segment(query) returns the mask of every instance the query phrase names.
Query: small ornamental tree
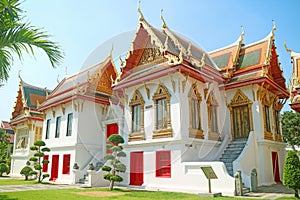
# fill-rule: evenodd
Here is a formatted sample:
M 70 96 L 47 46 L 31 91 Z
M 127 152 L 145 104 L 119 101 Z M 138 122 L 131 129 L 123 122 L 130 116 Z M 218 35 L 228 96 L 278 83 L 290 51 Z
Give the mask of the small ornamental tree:
M 26 165 L 28 165 L 23 168 L 22 169 L 20 173 L 20 174 L 25 176 L 25 180 L 28 180 L 28 177 L 34 173 L 34 171 L 30 166 L 29 167 L 30 163 L 31 162 L 27 161 Z
M 50 152 L 50 149 L 46 147 L 42 147 L 46 145 L 44 141 L 40 140 L 38 140 L 34 142 L 34 146 L 31 146 L 30 149 L 35 152 L 33 157 L 32 157 L 28 160 L 34 163 L 34 169 L 36 170 L 37 174 L 38 181 L 40 184 L 44 178 L 49 177 L 49 174 L 42 174 L 42 165 L 40 164 L 49 163 L 49 161 L 43 159 L 44 155 L 44 152 Z M 35 173 L 33 172 L 32 172 L 30 173 Z
M 123 152 L 123 147 L 117 145 L 124 143 L 124 141 L 123 137 L 117 134 L 113 134 L 106 140 L 111 143 L 110 144 L 106 144 L 107 148 L 112 151 L 111 152 L 111 153 L 105 155 L 105 159 L 110 161 L 110 166 L 105 165 L 102 168 L 103 171 L 107 171 L 108 173 L 103 176 L 104 179 L 110 181 L 109 190 L 113 190 L 114 184 L 115 182 L 119 182 L 123 181 L 123 178 L 116 173 L 123 172 L 123 174 L 126 170 L 126 166 L 119 159 L 126 156 L 125 152 Z
M 295 190 L 295 197 L 299 198 L 299 194 L 298 191 L 300 188 L 300 163 L 299 158 L 296 152 L 294 151 L 288 151 L 285 162 L 284 166 L 283 177 L 283 184 L 287 187 Z
M 7 163 L 1 163 L 0 166 L 0 177 L 4 176 L 3 175 L 3 173 L 7 173 L 9 170 L 7 165 L 5 164 Z

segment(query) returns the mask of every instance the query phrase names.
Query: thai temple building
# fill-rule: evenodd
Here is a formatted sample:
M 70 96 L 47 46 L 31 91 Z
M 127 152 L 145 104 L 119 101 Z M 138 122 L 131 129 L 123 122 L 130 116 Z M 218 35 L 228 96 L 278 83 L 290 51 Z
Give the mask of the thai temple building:
M 300 53 L 295 52 L 288 48 L 285 42 L 284 46 L 285 44 L 286 51 L 290 53 L 291 57 L 292 69 L 292 77 L 290 80 L 291 93 L 290 98 L 290 104 L 291 108 L 297 112 L 300 112 Z
M 30 149 L 30 146 L 33 146 L 34 142 L 42 139 L 43 119 L 43 113 L 37 110 L 37 107 L 45 100 L 47 96 L 51 91 L 47 89 L 38 87 L 28 84 L 22 80 L 20 76 L 19 77 L 20 81 L 15 104 L 10 122 L 10 125 L 13 126 L 15 134 L 14 139 L 14 148 L 13 153 L 11 156 L 11 176 L 20 176 L 20 172 L 23 167 L 26 166 L 26 163 L 33 154 Z
M 121 61 L 120 73 L 116 68 L 111 55 L 103 61 L 61 81 L 52 92 L 36 88 L 26 92 L 29 85 L 21 81 L 16 104 L 11 122 L 16 128 L 15 151 L 13 157 L 12 167 L 14 174 L 19 174 L 21 163 L 25 165 L 28 153 L 28 146 L 38 137 L 45 141 L 51 151 L 46 157 L 51 162 L 43 167 L 43 172 L 50 174 L 50 181 L 73 184 L 86 180 L 93 186 L 109 184 L 104 181 L 91 181 L 101 179 L 103 174 L 100 168 L 105 163 L 104 156 L 106 152 L 106 139 L 112 134 L 121 134 L 125 140 L 123 147 L 127 157 L 122 160 L 127 165 L 127 172 L 120 175 L 125 179 L 119 185 L 145 189 L 192 192 L 208 192 L 207 179 L 202 169 L 211 168 L 216 176 L 211 180 L 212 192 L 221 192 L 225 195 L 235 195 L 235 173 L 240 170 L 245 187 L 251 187 L 251 173 L 256 170 L 258 185 L 268 185 L 281 182 L 285 155 L 285 144 L 282 139 L 280 120 L 280 111 L 290 95 L 278 58 L 275 41 L 276 24 L 266 37 L 254 43 L 244 44 L 244 30 L 233 44 L 207 53 L 195 44 L 181 37 L 169 28 L 161 14 L 162 28 L 158 30 L 146 21 L 139 7 L 139 19 L 137 29 L 125 60 Z M 293 90 L 295 109 L 298 105 L 297 94 Z M 92 162 L 97 171 L 92 173 L 89 167 Z M 298 71 L 296 67 L 294 73 L 297 78 Z M 295 78 L 294 90 L 298 87 Z

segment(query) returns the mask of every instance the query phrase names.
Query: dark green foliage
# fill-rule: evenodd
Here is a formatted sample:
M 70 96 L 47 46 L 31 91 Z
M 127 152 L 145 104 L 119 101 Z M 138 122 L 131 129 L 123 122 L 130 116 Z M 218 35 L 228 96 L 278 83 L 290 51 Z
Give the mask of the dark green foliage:
M 119 157 L 126 157 L 126 153 L 124 152 L 120 152 L 116 155 Z
M 118 145 L 125 142 L 124 141 L 123 137 L 117 134 L 112 134 L 107 140 L 107 142 L 111 142 L 112 143 L 106 145 L 108 149 L 112 151 L 112 153 L 110 154 L 106 154 L 104 158 L 109 161 L 110 165 L 111 166 L 103 166 L 101 170 L 109 172 L 103 176 L 104 179 L 110 181 L 110 184 L 109 189 L 112 190 L 114 186 L 114 182 L 119 182 L 124 181 L 122 177 L 116 174 L 117 173 L 126 171 L 126 167 L 120 160 L 121 157 L 126 157 L 126 155 L 123 151 L 123 147 Z
M 34 151 L 38 150 L 38 147 L 34 146 L 32 146 L 31 145 L 30 150 Z
M 29 161 L 36 162 L 38 161 L 38 158 L 34 157 L 31 157 L 29 160 Z M 30 166 L 30 163 L 29 164 Z
M 34 167 L 35 170 L 41 170 L 42 168 L 42 166 L 38 164 L 35 164 Z
M 8 133 L 7 135 L 3 129 L 0 129 L 0 162 L 6 162 L 7 158 L 8 160 L 7 155 L 8 145 L 10 141 L 9 142 L 10 137 Z
M 111 154 L 106 154 L 104 157 L 105 160 L 110 160 L 114 159 L 114 156 Z
M 51 175 L 47 174 L 43 174 L 42 176 L 42 180 L 49 177 Z
M 36 171 L 32 170 L 30 173 L 30 175 L 37 175 L 39 173 Z
M 26 166 L 23 168 L 22 169 L 20 173 L 20 174 L 25 176 L 25 180 L 28 180 L 28 176 L 33 175 L 30 173 L 34 170 L 30 167 L 28 166 Z
M 44 153 L 42 152 L 37 152 L 33 155 L 36 157 L 43 157 L 44 155 Z
M 300 146 L 300 114 L 292 111 L 287 111 L 283 113 L 281 117 L 282 118 L 281 123 L 282 121 L 282 132 L 284 141 L 287 143 L 295 150 L 295 146 Z
M 296 152 L 294 151 L 288 151 L 285 162 L 284 166 L 283 177 L 283 184 L 289 188 L 294 189 L 295 191 L 295 197 L 299 197 L 298 191 L 300 188 L 300 163 L 299 158 Z
M 126 166 L 122 163 L 117 163 L 116 166 L 116 171 L 119 172 L 125 172 L 126 170 Z
M 106 174 L 102 177 L 106 180 L 109 180 L 110 182 L 112 174 L 108 173 L 109 174 Z
M 50 152 L 50 148 L 46 147 L 45 147 L 41 149 L 43 150 L 41 151 L 46 152 Z
M 115 144 L 120 144 L 124 143 L 124 140 L 122 136 L 118 134 L 113 134 L 106 140 L 109 142 L 111 142 Z
M 34 146 L 39 146 L 37 147 L 45 146 L 46 145 L 44 141 L 40 140 L 38 140 L 34 142 Z
M 123 179 L 121 176 L 117 175 L 112 175 L 110 178 L 110 180 L 112 180 L 116 182 L 120 182 L 124 180 Z
M 102 169 L 104 171 L 110 172 L 112 168 L 108 166 L 103 166 Z
M 7 173 L 9 170 L 9 169 L 6 163 L 1 163 L 0 166 L 0 177 L 4 176 L 3 175 L 3 173 Z
M 42 164 L 47 164 L 51 161 L 47 160 L 44 160 L 43 159 Z
M 43 151 L 44 152 L 49 152 L 50 150 L 50 149 L 46 147 L 42 147 L 46 145 L 44 141 L 39 140 L 34 142 L 35 146 L 30 147 L 31 150 L 35 151 L 34 156 L 29 159 L 30 161 L 34 162 L 34 168 L 37 175 L 38 181 L 39 183 L 48 175 L 44 174 L 42 174 L 42 163 L 49 163 L 49 161 L 43 159 L 44 155 Z M 43 175 L 47 175 L 45 176 Z

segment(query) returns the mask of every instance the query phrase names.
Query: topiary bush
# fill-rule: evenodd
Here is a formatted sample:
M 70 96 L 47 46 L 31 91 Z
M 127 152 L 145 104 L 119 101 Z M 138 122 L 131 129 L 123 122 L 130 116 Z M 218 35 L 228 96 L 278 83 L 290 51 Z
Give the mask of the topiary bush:
M 294 189 L 296 198 L 299 198 L 299 194 L 298 190 L 300 189 L 300 163 L 299 158 L 296 152 L 294 151 L 288 151 L 285 161 L 283 175 L 283 183 L 285 186 L 289 188 Z
M 31 173 L 33 170 L 30 166 L 26 166 L 23 168 L 22 169 L 20 173 L 21 175 L 25 176 L 25 180 L 28 180 L 28 177 L 33 174 Z
M 111 153 L 105 155 L 105 159 L 110 161 L 110 166 L 104 166 L 103 165 L 102 170 L 108 172 L 108 173 L 103 176 L 104 179 L 110 181 L 109 190 L 113 190 L 114 184 L 114 182 L 120 182 L 124 180 L 121 176 L 117 175 L 117 173 L 126 171 L 126 167 L 120 160 L 121 157 L 126 157 L 126 155 L 123 151 L 123 147 L 117 145 L 124 143 L 124 141 L 123 137 L 117 134 L 112 134 L 107 140 L 107 141 L 112 143 L 113 144 L 108 144 L 106 145 L 109 150 L 111 150 Z
M 9 170 L 9 169 L 6 163 L 1 163 L 0 166 L 0 177 L 4 176 L 3 175 L 3 173 L 7 173 Z
M 39 184 L 45 178 L 50 176 L 45 174 L 42 174 L 42 165 L 40 164 L 44 164 L 49 163 L 49 161 L 42 158 L 45 156 L 44 152 L 50 152 L 50 149 L 47 147 L 42 147 L 46 145 L 44 141 L 40 140 L 38 140 L 34 142 L 34 146 L 32 146 L 29 148 L 33 151 L 35 151 L 34 156 L 35 157 L 32 157 L 28 160 L 34 163 L 34 169 L 37 171 L 34 171 L 34 170 L 30 173 L 38 175 L 37 176 Z

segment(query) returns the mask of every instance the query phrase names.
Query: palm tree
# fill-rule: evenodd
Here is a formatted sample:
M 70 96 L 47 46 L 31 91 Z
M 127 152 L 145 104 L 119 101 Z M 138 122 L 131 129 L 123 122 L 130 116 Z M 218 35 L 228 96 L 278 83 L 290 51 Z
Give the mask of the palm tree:
M 20 60 L 22 58 L 22 54 L 24 51 L 30 54 L 34 55 L 34 51 L 33 46 L 42 49 L 47 55 L 52 66 L 55 67 L 60 64 L 64 56 L 62 51 L 57 43 L 49 40 L 49 36 L 43 29 L 39 28 L 33 26 L 28 23 L 23 23 L 22 20 L 25 17 L 22 15 L 23 11 L 20 7 L 20 0 L 0 0 L 0 84 L 7 80 L 9 76 L 9 72 L 11 67 L 14 60 L 13 54 L 16 54 Z

